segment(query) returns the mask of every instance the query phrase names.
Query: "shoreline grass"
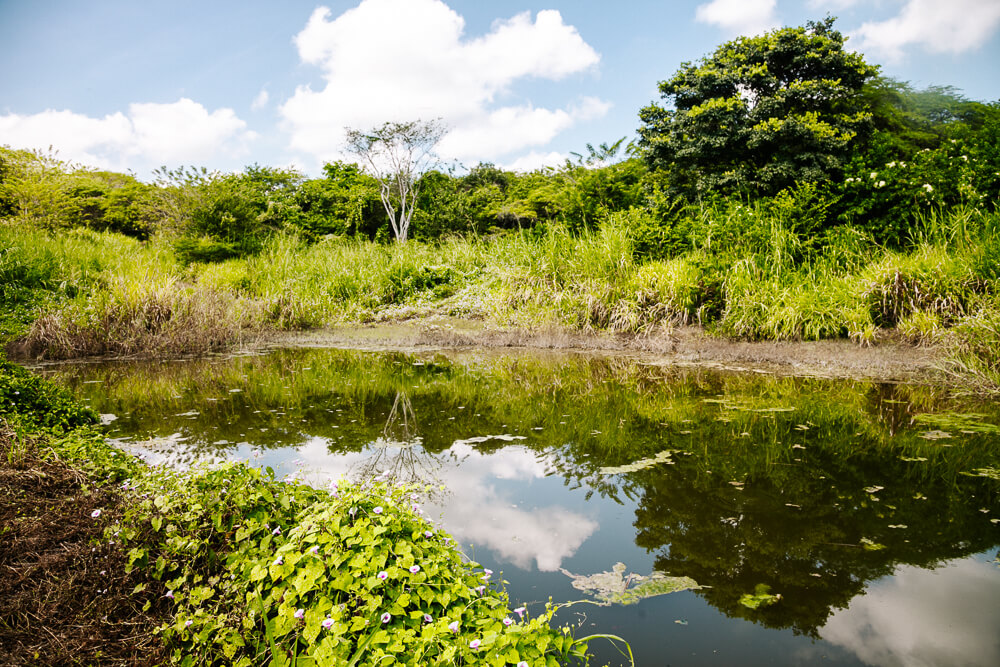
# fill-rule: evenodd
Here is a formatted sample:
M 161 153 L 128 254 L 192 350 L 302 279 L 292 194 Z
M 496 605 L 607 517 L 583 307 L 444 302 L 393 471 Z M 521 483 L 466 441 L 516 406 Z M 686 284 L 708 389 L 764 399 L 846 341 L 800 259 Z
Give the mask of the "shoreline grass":
M 0 276 L 4 277 L 11 354 L 39 358 L 68 358 L 91 355 L 148 356 L 207 353 L 253 342 L 267 332 L 401 319 L 430 314 L 476 319 L 514 327 L 558 326 L 581 330 L 634 334 L 695 323 L 720 336 L 744 340 L 814 340 L 845 337 L 865 346 L 887 337 L 919 344 L 942 344 L 951 350 L 956 378 L 971 373 L 980 390 L 1000 390 L 994 376 L 998 353 L 991 345 L 976 343 L 1000 312 L 996 258 L 1000 256 L 1000 215 L 963 211 L 926 220 L 919 242 L 908 250 L 883 250 L 847 227 L 818 244 L 795 233 L 760 212 L 743 212 L 752 237 L 705 245 L 664 260 L 640 256 L 626 216 L 612 216 L 598 229 L 572 234 L 558 225 L 539 232 L 511 232 L 487 237 L 387 245 L 367 240 L 331 238 L 312 245 L 284 233 L 269 238 L 258 255 L 216 263 L 182 264 L 162 237 L 141 242 L 108 232 L 76 231 L 59 233 L 0 225 Z

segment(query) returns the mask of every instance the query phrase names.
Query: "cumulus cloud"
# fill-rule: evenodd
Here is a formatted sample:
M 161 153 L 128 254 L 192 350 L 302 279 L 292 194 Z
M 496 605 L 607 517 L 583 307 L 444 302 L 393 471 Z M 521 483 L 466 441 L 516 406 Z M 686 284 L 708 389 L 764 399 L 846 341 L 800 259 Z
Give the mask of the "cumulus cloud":
M 697 6 L 695 17 L 697 21 L 716 26 L 734 35 L 752 35 L 761 33 L 778 26 L 778 22 L 775 14 L 776 0 L 712 0 L 714 1 Z
M 996 615 L 1000 598 L 1000 581 L 992 564 L 971 559 L 952 562 L 933 571 L 909 566 L 900 566 L 893 577 L 874 585 L 869 594 L 854 598 L 847 609 L 837 611 L 820 631 L 822 638 L 852 651 L 864 664 L 885 666 L 976 665 L 1000 664 L 1000 636 L 996 631 Z
M 419 458 L 424 459 L 425 474 L 433 470 L 433 484 L 445 484 L 450 497 L 440 503 L 428 502 L 425 506 L 426 516 L 439 516 L 442 526 L 461 543 L 473 542 L 493 550 L 497 557 L 524 570 L 557 571 L 599 527 L 596 521 L 580 513 L 558 505 L 531 506 L 524 498 L 523 488 L 519 490 L 506 483 L 499 489 L 495 481 L 531 483 L 544 479 L 553 472 L 550 462 L 527 448 L 509 446 L 485 455 L 465 441 L 455 441 L 445 456 L 435 455 L 423 450 L 410 450 Z M 296 456 L 305 463 L 306 478 L 322 487 L 329 480 L 356 477 L 356 472 L 372 468 L 371 459 L 379 457 L 379 470 L 393 467 L 390 460 L 395 454 L 373 445 L 362 452 L 347 452 L 331 456 L 328 450 L 329 442 L 324 438 L 310 437 L 297 448 Z M 281 474 L 292 471 L 286 457 L 272 453 L 276 460 L 261 459 L 256 463 L 271 465 Z M 445 464 L 448 459 L 461 463 Z
M 234 157 L 245 154 L 255 136 L 232 109 L 224 108 L 209 112 L 203 105 L 182 97 L 177 102 L 164 104 L 150 103 L 131 103 L 127 114 L 120 112 L 96 118 L 68 111 L 47 110 L 33 115 L 6 114 L 0 117 L 0 144 L 7 144 L 15 148 L 45 149 L 51 146 L 58 150 L 60 158 L 96 167 L 121 170 L 140 165 L 151 166 L 166 164 L 200 163 L 224 157 Z
M 935 53 L 959 53 L 977 48 L 987 41 L 1000 27 L 1000 2 L 976 0 L 950 0 L 946 3 L 935 0 L 907 0 L 897 16 L 882 21 L 866 22 L 852 34 L 857 43 L 852 43 L 853 47 L 870 55 L 877 54 L 892 61 L 903 59 L 905 47 L 918 46 Z
M 539 108 L 524 102 L 503 104 L 516 81 L 531 78 L 558 80 L 594 67 L 600 58 L 573 27 L 565 24 L 559 11 L 526 12 L 494 23 L 487 35 L 466 37 L 464 19 L 440 0 L 366 0 L 335 18 L 326 7 L 317 8 L 295 40 L 302 62 L 320 67 L 325 82 L 321 90 L 302 85 L 280 108 L 291 137 L 289 148 L 313 155 L 318 161 L 342 158 L 344 127 L 366 128 L 388 121 L 441 118 L 452 130 L 439 146 L 443 157 L 464 160 L 493 160 L 526 149 L 544 146 L 561 132 L 578 122 L 606 113 L 608 104 L 590 98 L 562 109 Z
M 569 157 L 568 154 L 553 151 L 549 152 L 543 152 L 531 151 L 499 166 L 510 171 L 525 172 L 532 171 L 546 167 L 558 167 L 564 164 Z

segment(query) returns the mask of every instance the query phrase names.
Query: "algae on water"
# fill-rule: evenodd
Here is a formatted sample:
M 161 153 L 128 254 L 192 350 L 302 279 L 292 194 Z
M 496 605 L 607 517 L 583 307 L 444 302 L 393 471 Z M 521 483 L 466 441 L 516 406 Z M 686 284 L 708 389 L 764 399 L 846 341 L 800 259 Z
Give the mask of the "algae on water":
M 624 563 L 618 561 L 610 571 L 601 572 L 589 576 L 575 575 L 564 569 L 559 570 L 572 579 L 572 587 L 596 598 L 601 606 L 615 604 L 628 605 L 636 603 L 644 599 L 685 590 L 694 590 L 702 588 L 696 581 L 688 577 L 673 577 L 660 572 L 654 571 L 648 576 L 639 575 L 632 573 L 625 575 L 626 567 Z
M 618 466 L 609 466 L 601 467 L 598 472 L 603 475 L 621 474 L 638 471 L 661 463 L 669 465 L 673 465 L 676 462 L 671 458 L 676 454 L 687 454 L 678 450 L 664 450 L 651 457 L 641 459 L 631 463 Z

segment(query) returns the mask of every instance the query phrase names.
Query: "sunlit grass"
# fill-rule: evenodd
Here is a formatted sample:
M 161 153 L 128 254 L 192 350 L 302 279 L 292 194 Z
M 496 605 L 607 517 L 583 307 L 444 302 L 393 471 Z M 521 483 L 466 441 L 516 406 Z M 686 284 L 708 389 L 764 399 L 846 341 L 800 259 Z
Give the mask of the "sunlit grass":
M 969 341 L 990 331 L 977 323 L 992 321 L 1000 254 L 999 217 L 965 209 L 926 217 L 913 229 L 917 244 L 907 251 L 882 250 L 863 234 L 845 226 L 818 240 L 796 232 L 795 222 L 764 207 L 734 207 L 704 210 L 701 224 L 711 232 L 695 249 L 665 260 L 649 260 L 637 255 L 627 216 L 613 216 L 596 229 L 575 234 L 558 225 L 479 238 L 384 244 L 364 240 L 330 238 L 313 245 L 283 233 L 269 238 L 259 255 L 217 263 L 181 265 L 164 239 L 141 242 L 115 234 L 78 230 L 56 233 L 15 225 L 0 226 L 0 274 L 7 284 L 4 298 L 19 309 L 18 321 L 36 320 L 21 346 L 32 354 L 52 356 L 193 352 L 226 348 L 271 329 L 299 329 L 430 315 L 461 316 L 517 326 L 552 326 L 636 333 L 684 324 L 701 324 L 725 335 L 754 340 L 810 340 L 845 337 L 867 345 L 879 339 L 882 330 L 898 327 L 901 338 L 919 342 L 947 342 L 953 329 L 981 361 L 997 355 Z

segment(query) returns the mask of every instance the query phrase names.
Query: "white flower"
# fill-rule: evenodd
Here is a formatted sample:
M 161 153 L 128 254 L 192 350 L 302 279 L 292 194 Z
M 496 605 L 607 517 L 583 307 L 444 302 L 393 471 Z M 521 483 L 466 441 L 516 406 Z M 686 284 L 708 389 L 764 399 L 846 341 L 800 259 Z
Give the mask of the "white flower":
M 870 177 L 872 179 L 878 178 L 877 177 L 877 172 L 871 172 Z
M 886 182 L 884 180 L 880 180 L 877 184 L 876 188 L 877 187 L 880 188 L 885 186 L 886 184 Z
M 929 193 L 933 191 L 933 186 L 925 183 L 922 187 Z

